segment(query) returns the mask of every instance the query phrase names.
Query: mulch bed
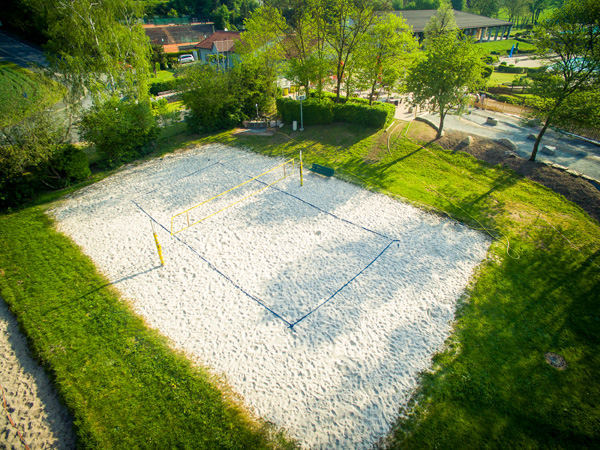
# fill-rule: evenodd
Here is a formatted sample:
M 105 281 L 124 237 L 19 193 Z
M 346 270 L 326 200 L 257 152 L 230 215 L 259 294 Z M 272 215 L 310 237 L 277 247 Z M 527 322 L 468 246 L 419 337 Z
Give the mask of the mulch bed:
M 462 143 L 469 134 L 465 132 L 453 131 L 447 132 L 441 139 L 435 140 L 435 130 L 430 127 L 418 126 L 410 129 L 408 136 L 412 139 L 430 144 L 434 143 L 447 150 L 465 152 L 492 165 L 501 164 L 513 170 L 524 177 L 543 185 L 558 193 L 579 206 L 598 222 L 600 222 L 600 190 L 597 189 L 587 180 L 564 171 L 539 162 L 534 162 L 518 157 L 507 155 L 508 148 L 490 139 L 471 135 L 474 141 L 469 145 Z

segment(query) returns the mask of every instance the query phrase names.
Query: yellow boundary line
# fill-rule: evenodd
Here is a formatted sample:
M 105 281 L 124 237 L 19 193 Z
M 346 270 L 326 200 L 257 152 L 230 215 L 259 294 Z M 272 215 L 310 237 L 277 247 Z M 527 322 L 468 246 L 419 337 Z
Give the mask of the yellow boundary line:
M 241 202 L 254 195 L 255 195 L 293 174 L 293 170 L 288 173 L 286 173 L 285 167 L 291 163 L 294 167 L 294 159 L 292 158 L 277 166 L 236 186 L 225 191 L 188 209 L 176 214 L 171 217 L 171 235 L 175 235 L 227 209 Z M 189 218 L 189 212 L 211 201 L 236 189 L 269 173 L 283 166 L 284 168 L 284 176 L 258 190 L 227 206 L 195 222 L 190 223 Z M 177 231 L 173 231 L 174 218 L 184 215 L 185 213 L 187 221 L 187 226 Z

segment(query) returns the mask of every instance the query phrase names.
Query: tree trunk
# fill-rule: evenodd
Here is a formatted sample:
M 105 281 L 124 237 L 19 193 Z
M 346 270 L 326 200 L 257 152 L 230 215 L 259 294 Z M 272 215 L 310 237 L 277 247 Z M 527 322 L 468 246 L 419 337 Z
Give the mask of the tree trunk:
M 372 106 L 372 102 L 375 91 L 376 82 L 375 81 L 372 85 L 371 90 L 369 96 L 369 105 Z
M 542 138 L 546 131 L 549 125 L 551 120 L 551 116 L 548 116 L 548 117 L 542 129 L 538 135 L 535 142 L 532 153 L 529 159 L 529 161 L 535 162 L 538 149 L 538 148 Z
M 442 137 L 444 120 L 445 118 L 445 113 L 442 113 L 440 110 L 440 121 L 436 137 L 436 139 L 440 139 Z

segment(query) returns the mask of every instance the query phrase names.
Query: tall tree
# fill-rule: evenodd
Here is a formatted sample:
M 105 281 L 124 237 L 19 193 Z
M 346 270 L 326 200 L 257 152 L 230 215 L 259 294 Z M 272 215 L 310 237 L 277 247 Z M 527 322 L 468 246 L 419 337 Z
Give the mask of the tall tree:
M 135 97 L 146 97 L 149 72 L 149 59 L 150 49 L 149 40 L 138 20 L 143 14 L 140 3 L 130 0 L 104 0 L 100 2 L 91 2 L 87 0 L 31 0 L 39 3 L 47 12 L 48 28 L 47 33 L 49 40 L 47 45 L 48 55 L 55 70 L 69 70 L 79 74 L 87 89 L 100 98 L 108 92 L 108 96 L 118 93 Z
M 600 4 L 595 0 L 571 0 L 554 12 L 550 19 L 536 29 L 535 40 L 538 48 L 542 50 L 541 55 L 556 55 L 556 59 L 548 70 L 534 82 L 533 90 L 540 98 L 540 104 L 536 111 L 538 116 L 544 120 L 544 124 L 535 142 L 530 161 L 535 161 L 541 139 L 550 125 L 565 116 L 565 109 L 573 109 L 573 103 L 577 97 L 587 102 L 600 88 Z
M 551 6 L 553 0 L 531 0 L 528 4 L 529 9 L 531 13 L 531 18 L 532 24 L 537 24 L 540 15 L 543 11 Z
M 450 2 L 446 0 L 442 0 L 442 1 L 435 15 L 433 15 L 424 29 L 425 37 L 429 39 L 435 39 L 438 35 L 447 33 L 457 29 L 456 21 Z
M 457 11 L 462 11 L 466 10 L 466 0 L 451 0 L 452 8 Z
M 468 103 L 468 93 L 477 89 L 484 83 L 482 75 L 485 66 L 481 52 L 470 39 L 463 39 L 456 29 L 444 33 L 440 33 L 431 38 L 425 39 L 425 51 L 419 56 L 411 69 L 407 78 L 407 90 L 413 94 L 413 103 L 423 108 L 429 107 L 431 111 L 436 112 L 441 116 L 437 134 L 438 138 L 442 136 L 445 117 L 451 108 Z
M 500 0 L 470 0 L 470 8 L 472 12 L 488 17 L 496 16 L 500 9 Z
M 404 19 L 394 14 L 387 14 L 379 17 L 368 31 L 357 54 L 358 66 L 358 78 L 361 85 L 369 89 L 369 103 L 372 104 L 374 93 L 384 84 L 388 85 L 393 84 L 405 74 L 407 65 L 417 47 L 417 43 Z
M 375 19 L 375 12 L 373 8 L 373 4 L 367 0 L 340 0 L 330 4 L 326 11 L 326 20 L 329 25 L 326 37 L 327 42 L 331 48 L 334 55 L 336 83 L 335 89 L 336 95 L 336 99 L 339 100 L 341 87 L 347 67 L 366 32 L 371 26 Z
M 275 95 L 275 82 L 281 70 L 284 59 L 284 44 L 285 34 L 281 31 L 287 28 L 285 19 L 275 7 L 265 6 L 255 10 L 249 19 L 244 22 L 246 31 L 241 34 L 241 38 L 236 44 L 236 49 L 240 54 L 245 64 L 259 65 L 263 67 L 265 78 L 271 81 L 265 83 L 266 94 L 274 103 Z
M 515 20 L 523 16 L 528 10 L 532 0 L 503 0 L 502 4 L 504 8 L 508 14 L 510 22 L 515 22 Z

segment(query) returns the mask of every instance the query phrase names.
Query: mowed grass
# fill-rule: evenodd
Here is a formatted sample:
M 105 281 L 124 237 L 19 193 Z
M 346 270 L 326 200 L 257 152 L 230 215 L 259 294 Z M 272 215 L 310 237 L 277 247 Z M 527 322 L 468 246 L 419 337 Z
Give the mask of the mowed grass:
M 180 133 L 161 146 L 160 154 L 193 144 L 216 142 L 247 147 L 263 154 L 297 156 L 302 149 L 306 168 L 314 162 L 334 167 L 338 177 L 453 217 L 494 237 L 488 259 L 481 265 L 460 304 L 453 333 L 445 349 L 436 356 L 431 371 L 423 374 L 414 399 L 385 441 L 388 448 L 590 448 L 600 440 L 599 371 L 600 226 L 575 205 L 549 190 L 499 166 L 489 166 L 463 153 L 447 152 L 433 146 L 426 149 L 402 136 L 421 123 L 391 127 L 390 150 L 386 132 L 341 124 L 307 127 L 303 133 L 284 128 L 271 137 L 224 132 L 201 138 Z M 292 444 L 266 438 L 267 432 L 230 403 L 208 372 L 190 365 L 182 355 L 170 350 L 165 340 L 145 327 L 70 240 L 53 230 L 53 224 L 44 214 L 44 205 L 0 217 L 0 291 L 18 317 L 37 354 L 55 380 L 56 386 L 73 414 L 83 448 L 267 448 Z M 552 351 L 565 357 L 568 368 L 560 372 L 545 362 L 544 353 Z
M 0 107 L 0 126 L 6 126 L 17 122 L 31 114 L 49 107 L 60 100 L 64 94 L 64 89 L 56 83 L 43 75 L 29 70 L 7 61 L 0 61 L 0 97 L 3 103 Z
M 152 72 L 149 82 L 150 82 L 150 84 L 167 81 L 174 79 L 174 70 L 170 69 L 172 70 L 163 70 L 157 71 L 156 77 Z
M 513 45 L 518 45 L 520 50 L 533 50 L 536 48 L 534 45 L 524 42 L 519 41 L 515 39 L 509 39 L 505 40 L 501 40 L 477 43 L 477 47 L 484 50 L 488 54 L 493 51 L 498 52 L 501 55 L 506 57 L 508 50 L 509 52 Z M 518 56 L 518 53 L 516 53 L 512 56 Z
M 508 85 L 512 84 L 517 77 L 524 76 L 522 74 L 505 73 L 494 71 L 489 78 L 487 84 L 490 86 L 495 86 L 504 84 Z

